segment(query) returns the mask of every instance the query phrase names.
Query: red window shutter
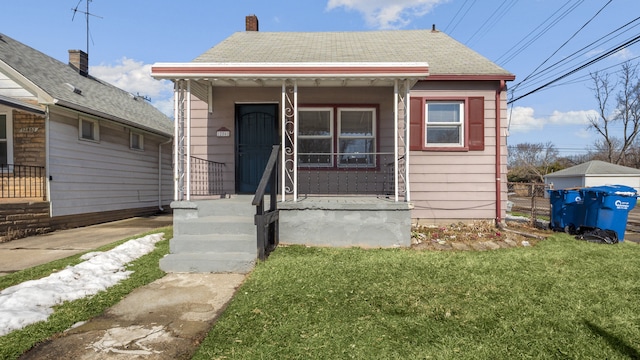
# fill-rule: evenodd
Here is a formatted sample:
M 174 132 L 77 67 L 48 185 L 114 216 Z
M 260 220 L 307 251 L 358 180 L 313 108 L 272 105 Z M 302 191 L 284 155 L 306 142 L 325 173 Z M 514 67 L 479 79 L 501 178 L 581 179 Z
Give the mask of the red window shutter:
M 425 119 L 424 118 L 424 111 L 425 103 L 423 98 L 417 97 L 412 97 L 410 100 L 410 150 L 422 150 L 423 146 L 423 127 Z
M 468 99 L 469 129 L 469 141 L 468 146 L 469 150 L 484 150 L 484 97 L 471 97 Z

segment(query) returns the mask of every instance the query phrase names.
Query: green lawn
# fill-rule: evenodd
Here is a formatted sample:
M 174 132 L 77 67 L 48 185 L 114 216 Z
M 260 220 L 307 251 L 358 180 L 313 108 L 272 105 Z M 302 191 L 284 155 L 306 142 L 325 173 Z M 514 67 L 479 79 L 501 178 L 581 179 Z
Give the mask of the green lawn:
M 280 247 L 250 275 L 199 349 L 194 359 L 485 359 L 633 359 L 640 358 L 640 246 L 630 243 L 603 245 L 580 242 L 565 234 L 557 234 L 533 247 L 480 252 L 421 252 L 410 250 L 380 250 Z
M 110 288 L 93 296 L 65 303 L 56 307 L 54 312 L 47 321 L 33 324 L 0 337 L 0 359 L 16 359 L 24 352 L 39 342 L 43 341 L 57 333 L 67 329 L 76 322 L 84 321 L 101 314 L 105 310 L 117 303 L 133 290 L 160 278 L 165 274 L 158 266 L 159 261 L 169 250 L 169 240 L 173 235 L 173 227 L 165 227 L 98 248 L 94 251 L 107 251 L 131 239 L 142 237 L 148 234 L 164 232 L 164 240 L 158 242 L 154 251 L 139 258 L 128 265 L 126 269 L 134 271 L 130 277 Z M 0 290 L 13 285 L 29 280 L 45 277 L 58 270 L 82 262 L 80 254 L 8 275 L 0 277 Z

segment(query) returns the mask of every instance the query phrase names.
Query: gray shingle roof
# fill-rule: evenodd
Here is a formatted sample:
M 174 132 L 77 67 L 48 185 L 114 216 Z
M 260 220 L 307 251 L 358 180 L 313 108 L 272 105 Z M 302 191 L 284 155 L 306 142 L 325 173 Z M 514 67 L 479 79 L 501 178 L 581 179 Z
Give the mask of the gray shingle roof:
M 631 175 L 636 176 L 640 176 L 640 170 L 638 169 L 628 167 L 597 160 L 594 160 L 565 169 L 546 175 L 545 178 L 570 177 L 578 176 L 601 175 L 608 175 L 627 176 Z
M 388 31 L 346 32 L 243 32 L 235 33 L 195 59 L 194 62 L 220 63 L 251 63 L 255 62 L 276 63 L 318 62 L 322 63 L 341 62 L 428 62 L 430 75 L 492 75 L 509 76 L 509 72 L 442 32 L 427 30 L 392 30 Z
M 61 62 L 7 36 L 0 33 L 0 60 L 27 79 L 47 94 L 66 106 L 98 115 L 104 114 L 112 120 L 134 127 L 169 136 L 173 133 L 173 126 L 170 119 L 146 101 L 135 97 L 127 92 L 91 76 L 87 77 L 82 76 L 69 65 Z M 81 94 L 74 93 L 72 88 L 67 83 L 82 91 Z

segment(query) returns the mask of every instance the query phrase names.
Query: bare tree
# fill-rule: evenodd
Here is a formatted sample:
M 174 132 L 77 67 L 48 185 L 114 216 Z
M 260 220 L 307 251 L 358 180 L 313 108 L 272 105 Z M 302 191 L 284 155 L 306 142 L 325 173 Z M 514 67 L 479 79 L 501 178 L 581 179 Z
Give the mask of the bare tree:
M 543 176 L 554 170 L 554 167 L 557 163 L 559 152 L 551 141 L 546 143 L 521 143 L 514 146 L 509 146 L 508 151 L 508 161 L 509 169 L 512 179 L 518 178 L 519 179 L 532 182 L 544 182 Z
M 633 146 L 640 130 L 640 82 L 638 65 L 627 62 L 622 65 L 617 81 L 611 81 L 610 74 L 597 72 L 591 74 L 593 85 L 592 90 L 598 106 L 598 115 L 589 118 L 589 128 L 594 130 L 602 137 L 595 144 L 598 153 L 604 155 L 604 160 L 616 164 L 626 164 L 625 157 Z M 616 137 L 613 128 L 622 130 Z

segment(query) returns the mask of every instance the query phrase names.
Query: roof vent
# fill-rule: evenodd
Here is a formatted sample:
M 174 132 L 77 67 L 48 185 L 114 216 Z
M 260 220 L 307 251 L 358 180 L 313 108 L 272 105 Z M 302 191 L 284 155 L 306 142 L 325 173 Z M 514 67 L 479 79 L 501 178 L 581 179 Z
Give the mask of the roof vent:
M 434 24 L 432 24 L 432 30 L 430 31 L 434 32 L 437 32 L 436 25 Z
M 73 92 L 79 95 L 83 94 L 82 93 L 82 91 L 78 88 L 77 88 L 73 85 L 69 83 L 65 83 L 66 86 Z

